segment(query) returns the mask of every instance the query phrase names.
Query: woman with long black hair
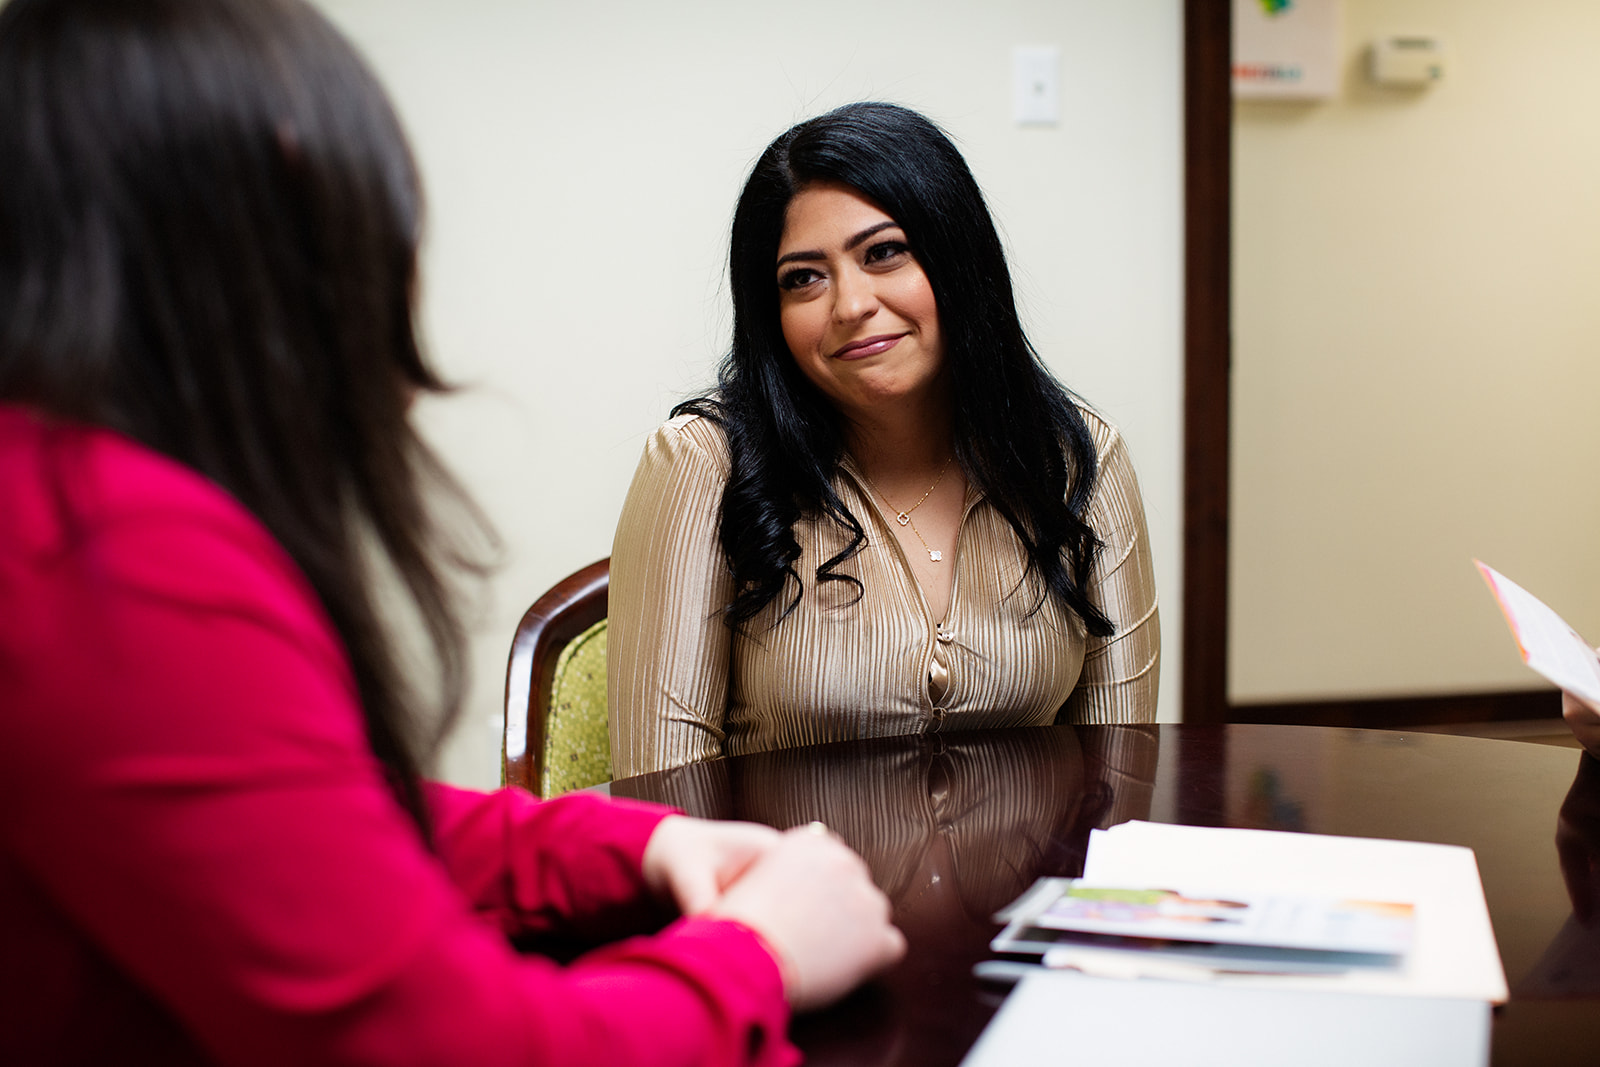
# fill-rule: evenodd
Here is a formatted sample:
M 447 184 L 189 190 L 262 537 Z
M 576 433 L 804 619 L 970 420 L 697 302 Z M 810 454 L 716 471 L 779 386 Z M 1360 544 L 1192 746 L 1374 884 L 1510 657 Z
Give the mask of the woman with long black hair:
M 647 445 L 619 524 L 611 564 L 609 674 L 614 772 L 621 776 L 707 758 L 854 737 L 1033 724 L 1147 722 L 1155 717 L 1159 648 L 1157 605 L 1140 494 L 1124 442 L 1114 428 L 1068 393 L 1043 367 L 1020 326 L 1002 245 L 972 174 L 951 141 L 924 116 L 894 105 L 862 102 L 796 125 L 771 144 L 757 162 L 736 207 L 729 258 L 735 329 L 715 392 L 680 405 Z
M 413 336 L 420 197 L 413 163 L 385 95 L 343 38 L 301 0 L 9 0 L 0 11 L 0 946 L 0 1063 L 793 1064 L 787 1010 L 824 1003 L 899 955 L 905 945 L 859 859 L 829 834 L 689 819 L 665 809 L 577 795 L 541 804 L 523 792 L 480 793 L 425 783 L 421 775 L 461 699 L 464 661 L 449 586 L 481 568 L 433 516 L 472 512 L 406 420 L 413 395 L 442 388 Z M 423 624 L 428 669 L 405 670 L 386 615 L 396 609 Z M 555 938 L 565 953 L 637 933 L 560 965 L 507 942 Z

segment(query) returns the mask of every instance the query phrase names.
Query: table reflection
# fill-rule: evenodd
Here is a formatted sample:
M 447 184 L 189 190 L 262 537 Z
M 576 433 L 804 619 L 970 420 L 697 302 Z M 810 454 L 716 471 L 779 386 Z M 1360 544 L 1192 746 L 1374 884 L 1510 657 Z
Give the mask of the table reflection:
M 865 856 L 909 938 L 907 961 L 836 1007 L 796 1019 L 791 1031 L 811 1067 L 863 1064 L 956 1067 L 1002 998 L 971 979 L 971 964 L 988 956 L 992 912 L 1038 876 L 1081 874 L 1090 829 L 1134 819 L 1438 842 L 1473 848 L 1513 998 L 1495 1013 L 1491 1061 L 1498 1067 L 1593 1063 L 1600 1043 L 1600 762 L 1552 746 L 1401 731 L 1372 731 L 1288 725 L 1166 726 L 1155 727 L 1051 727 L 861 741 L 717 761 L 612 783 L 613 794 L 673 803 L 701 816 L 752 819 L 783 827 L 824 820 Z M 1071 1033 L 1061 1035 L 1062 1058 L 1073 1054 Z
M 1090 830 L 1149 815 L 1159 751 L 1159 730 L 1154 725 L 1010 730 L 882 739 L 712 761 L 613 784 L 613 794 L 670 803 L 701 817 L 747 819 L 783 828 L 821 819 L 862 855 L 894 906 L 895 920 L 908 937 L 908 957 L 892 973 L 837 1009 L 797 1022 L 796 1035 L 813 1063 L 926 1064 L 972 1043 L 999 999 L 972 996 L 971 964 L 985 957 L 996 927 L 990 916 L 1040 876 L 1081 874 Z
M 1580 760 L 1578 772 L 1558 814 L 1555 841 L 1572 913 L 1533 968 L 1512 992 L 1516 998 L 1557 999 L 1600 995 L 1600 761 L 1586 755 Z

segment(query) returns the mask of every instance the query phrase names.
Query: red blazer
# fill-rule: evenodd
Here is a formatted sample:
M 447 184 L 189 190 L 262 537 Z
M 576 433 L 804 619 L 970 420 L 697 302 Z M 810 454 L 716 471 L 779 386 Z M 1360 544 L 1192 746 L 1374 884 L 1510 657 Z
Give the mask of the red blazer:
M 548 931 L 598 940 L 646 932 L 662 920 L 641 885 L 640 859 L 663 809 L 581 795 L 540 803 L 523 793 L 430 788 L 437 851 L 430 852 L 390 792 L 366 739 L 348 659 L 315 594 L 283 550 L 248 512 L 198 474 L 110 433 L 55 425 L 20 409 L 0 407 L 0 1063 L 451 1064 L 793 1064 L 779 970 L 753 933 L 733 922 L 681 918 L 656 934 L 612 942 L 566 966 L 511 950 L 507 935 Z

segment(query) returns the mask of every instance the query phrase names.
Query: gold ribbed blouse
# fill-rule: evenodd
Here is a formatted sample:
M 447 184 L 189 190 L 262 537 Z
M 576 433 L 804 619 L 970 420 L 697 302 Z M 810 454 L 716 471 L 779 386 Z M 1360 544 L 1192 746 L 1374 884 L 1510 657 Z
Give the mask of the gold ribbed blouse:
M 863 583 L 860 597 L 848 582 L 814 583 L 816 567 L 848 544 L 848 535 L 829 520 L 803 517 L 794 528 L 802 553 L 794 568 L 806 581 L 798 607 L 779 623 L 782 603 L 774 602 L 736 634 L 721 619 L 735 589 L 718 538 L 721 501 L 729 469 L 727 442 L 716 423 L 690 415 L 665 422 L 649 440 L 624 505 L 611 556 L 608 646 L 608 684 L 613 775 L 620 778 L 710 758 L 855 738 L 1052 723 L 1154 722 L 1159 666 L 1159 622 L 1147 531 L 1137 481 L 1120 434 L 1090 410 L 1082 409 L 1098 450 L 1100 471 L 1086 519 L 1105 544 L 1091 575 L 1089 594 L 1116 626 L 1112 638 L 1090 638 L 1078 618 L 1050 597 L 1030 616 L 1037 595 L 1024 578 L 1026 557 L 1006 520 L 970 486 L 954 552 L 951 601 L 944 624 L 937 624 L 885 516 L 847 455 L 834 481 L 835 490 L 867 530 L 867 545 L 843 566 Z

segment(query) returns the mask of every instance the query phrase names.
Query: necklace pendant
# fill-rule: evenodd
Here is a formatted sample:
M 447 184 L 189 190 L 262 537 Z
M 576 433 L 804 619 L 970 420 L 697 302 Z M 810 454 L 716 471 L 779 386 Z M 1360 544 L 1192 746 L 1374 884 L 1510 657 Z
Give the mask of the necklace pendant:
M 931 561 L 936 563 L 942 561 L 942 551 L 935 549 L 929 549 L 929 556 Z
M 911 520 L 909 513 L 903 512 L 896 513 L 896 522 L 903 527 L 908 526 Z

